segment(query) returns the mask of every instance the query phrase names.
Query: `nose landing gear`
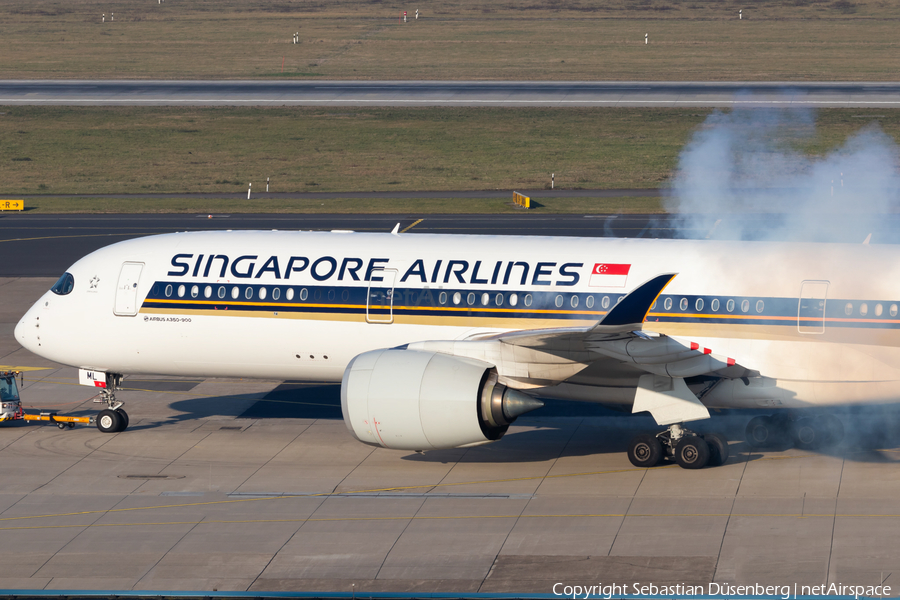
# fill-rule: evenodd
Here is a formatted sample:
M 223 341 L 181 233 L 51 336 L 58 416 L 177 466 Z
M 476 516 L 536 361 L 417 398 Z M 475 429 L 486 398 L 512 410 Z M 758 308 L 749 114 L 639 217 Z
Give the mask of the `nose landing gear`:
M 635 467 L 648 468 L 654 466 L 666 458 L 672 459 L 681 467 L 687 469 L 700 469 L 706 466 L 720 466 L 727 461 L 729 454 L 728 442 L 723 435 L 715 433 L 700 435 L 685 428 L 680 424 L 671 424 L 667 430 L 656 435 L 648 434 L 640 434 L 634 437 L 629 444 L 628 458 Z
M 129 426 L 129 418 L 126 412 L 121 408 L 124 403 L 116 400 L 115 393 L 121 380 L 121 375 L 114 378 L 112 387 L 108 387 L 101 390 L 100 397 L 94 400 L 94 402 L 101 403 L 105 402 L 109 408 L 101 410 L 96 419 L 97 428 L 102 432 L 107 433 L 114 433 L 123 431 Z

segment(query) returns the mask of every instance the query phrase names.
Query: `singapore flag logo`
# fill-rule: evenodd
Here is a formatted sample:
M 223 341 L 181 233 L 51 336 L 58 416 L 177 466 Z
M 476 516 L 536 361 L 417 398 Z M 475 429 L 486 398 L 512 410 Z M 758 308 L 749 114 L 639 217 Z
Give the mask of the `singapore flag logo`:
M 631 264 L 620 264 L 598 263 L 594 265 L 589 282 L 589 286 L 594 287 L 625 287 L 627 278 Z

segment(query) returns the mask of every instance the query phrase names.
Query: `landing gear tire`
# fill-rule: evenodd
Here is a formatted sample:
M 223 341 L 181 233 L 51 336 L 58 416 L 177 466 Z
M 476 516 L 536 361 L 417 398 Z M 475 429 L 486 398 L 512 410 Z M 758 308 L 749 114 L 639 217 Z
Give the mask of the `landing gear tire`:
M 770 416 L 756 416 L 748 424 L 745 431 L 747 441 L 752 448 L 757 449 L 769 448 L 784 444 L 787 431 L 786 427 L 787 423 L 782 419 Z
M 57 425 L 60 430 L 65 430 L 67 427 L 67 425 L 68 424 L 60 422 L 62 423 L 57 423 Z
M 695 435 L 690 435 L 682 438 L 675 447 L 674 456 L 677 463 L 684 469 L 700 469 L 704 467 L 708 464 L 710 457 L 710 447 L 705 440 Z
M 815 449 L 822 445 L 826 436 L 826 432 L 818 426 L 815 420 L 809 417 L 805 417 L 799 419 L 793 423 L 792 430 L 792 437 L 794 441 L 795 447 L 802 449 Z
M 828 447 L 837 445 L 844 439 L 844 430 L 842 422 L 838 418 L 831 414 L 818 415 L 815 419 L 815 425 L 824 433 L 823 438 L 822 445 Z
M 726 439 L 721 434 L 712 433 L 701 436 L 703 440 L 709 445 L 710 456 L 707 465 L 713 467 L 721 466 L 727 462 L 729 455 L 729 447 Z
M 772 435 L 771 426 L 771 421 L 770 417 L 756 416 L 748 424 L 745 431 L 747 441 L 752 447 L 757 448 L 764 447 L 770 444 Z
M 97 428 L 102 432 L 107 433 L 114 433 L 119 431 L 123 421 L 121 416 L 117 411 L 109 409 L 103 409 L 98 415 L 96 421 Z
M 123 409 L 119 408 L 114 410 L 120 415 L 122 421 L 119 430 L 120 432 L 126 430 L 129 425 L 129 418 L 127 413 Z
M 663 459 L 663 449 L 661 444 L 656 436 L 649 434 L 641 434 L 634 437 L 629 444 L 628 453 L 628 457 L 630 461 L 634 466 L 642 468 L 648 468 L 656 465 Z

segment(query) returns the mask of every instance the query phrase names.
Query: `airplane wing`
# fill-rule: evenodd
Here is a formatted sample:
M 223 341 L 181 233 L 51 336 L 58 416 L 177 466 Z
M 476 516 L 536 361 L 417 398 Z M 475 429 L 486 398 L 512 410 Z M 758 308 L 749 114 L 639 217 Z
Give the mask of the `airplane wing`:
M 659 296 L 677 274 L 663 274 L 645 282 L 622 299 L 595 326 L 584 328 L 566 328 L 512 332 L 495 336 L 502 343 L 563 355 L 589 352 L 632 364 L 649 373 L 672 377 L 690 377 L 706 375 L 734 378 L 758 376 L 758 372 L 739 366 L 733 358 L 719 356 L 695 343 L 684 343 L 667 336 L 643 331 L 643 322 Z
M 444 342 L 420 342 L 408 345 L 409 349 L 429 350 L 481 360 L 496 365 L 501 383 L 515 389 L 533 389 L 553 386 L 565 382 L 589 367 L 604 361 L 611 370 L 627 371 L 637 376 L 632 412 L 649 411 L 660 425 L 709 418 L 709 412 L 684 379 L 703 377 L 708 379 L 700 394 L 709 391 L 718 380 L 754 377 L 760 374 L 739 364 L 733 358 L 717 355 L 695 343 L 685 342 L 660 334 L 643 331 L 643 322 L 659 296 L 677 274 L 668 273 L 659 275 L 639 286 L 621 300 L 595 326 L 516 331 L 460 341 Z

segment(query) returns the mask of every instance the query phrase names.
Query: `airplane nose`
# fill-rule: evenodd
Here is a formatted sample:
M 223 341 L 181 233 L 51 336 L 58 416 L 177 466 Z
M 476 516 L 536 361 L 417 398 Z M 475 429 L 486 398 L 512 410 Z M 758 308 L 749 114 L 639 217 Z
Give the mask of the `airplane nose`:
M 39 317 L 35 314 L 36 312 L 33 307 L 25 314 L 15 327 L 14 334 L 16 341 L 25 348 L 30 351 L 35 352 L 39 344 Z

